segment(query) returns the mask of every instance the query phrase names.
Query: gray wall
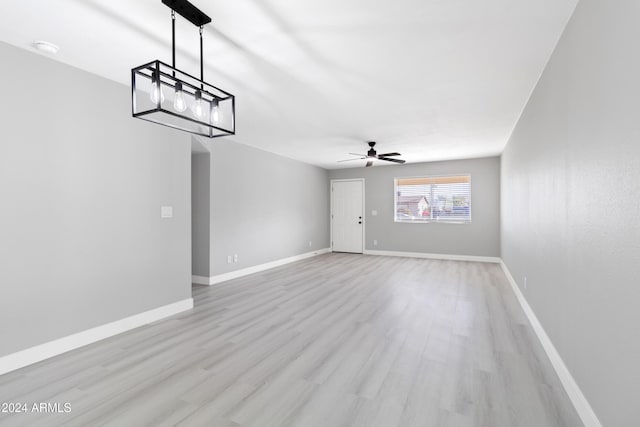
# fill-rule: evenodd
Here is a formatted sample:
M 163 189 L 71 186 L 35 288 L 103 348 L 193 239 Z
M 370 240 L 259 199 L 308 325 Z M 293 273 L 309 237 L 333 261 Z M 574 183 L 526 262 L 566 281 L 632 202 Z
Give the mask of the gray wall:
M 640 2 L 635 0 L 619 1 L 581 0 L 527 106 L 502 157 L 502 256 L 547 333 L 604 426 L 638 426 L 640 411 L 637 400 L 640 395 L 640 345 L 638 330 L 640 323 L 640 224 L 637 218 L 640 207 L 640 57 L 637 50 L 640 37 Z M 527 290 L 522 286 L 527 275 Z
M 210 276 L 210 188 L 210 153 L 200 154 L 192 154 L 191 160 L 192 170 L 191 168 L 192 185 L 191 189 L 192 205 L 192 274 L 197 276 L 208 277 Z
M 500 253 L 499 221 L 500 191 L 500 161 L 498 157 L 477 159 L 434 162 L 402 165 L 363 167 L 330 171 L 330 179 L 365 178 L 365 215 L 366 250 L 376 250 L 498 257 Z M 430 223 L 419 224 L 394 222 L 394 178 L 418 176 L 460 174 L 471 173 L 472 189 L 472 222 L 468 224 Z M 377 210 L 377 216 L 372 216 L 371 210 Z M 379 245 L 373 246 L 373 240 L 377 240 Z
M 130 89 L 126 87 L 32 53 L 0 43 L 2 98 L 0 105 L 0 293 L 0 356 L 190 297 L 190 140 L 183 134 L 131 118 Z M 160 205 L 173 205 L 174 219 L 160 219 Z
M 216 139 L 211 145 L 211 270 L 215 275 L 329 247 L 329 225 L 328 208 L 329 204 L 328 173 L 323 169 L 240 144 Z M 239 263 L 227 264 L 227 255 L 239 255 Z

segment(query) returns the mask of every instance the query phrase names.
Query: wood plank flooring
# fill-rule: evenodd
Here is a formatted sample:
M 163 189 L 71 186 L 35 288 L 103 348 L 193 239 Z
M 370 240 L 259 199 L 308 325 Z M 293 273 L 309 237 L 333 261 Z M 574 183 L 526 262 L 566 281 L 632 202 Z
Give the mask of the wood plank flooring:
M 499 266 L 494 264 L 338 254 L 328 254 L 210 287 L 194 287 L 195 309 L 0 377 L 0 402 L 70 402 L 70 414 L 0 414 L 0 426 L 95 426 L 326 426 L 533 426 L 578 426 L 582 425 L 516 300 Z

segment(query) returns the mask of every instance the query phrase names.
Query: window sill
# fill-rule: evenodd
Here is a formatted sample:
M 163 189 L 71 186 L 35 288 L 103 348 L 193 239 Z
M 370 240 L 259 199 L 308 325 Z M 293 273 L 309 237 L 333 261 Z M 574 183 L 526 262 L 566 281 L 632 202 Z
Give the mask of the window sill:
M 396 223 L 419 224 L 457 224 L 462 225 L 466 224 L 470 224 L 473 222 L 470 220 L 463 221 L 449 220 L 401 220 L 395 219 L 394 222 Z

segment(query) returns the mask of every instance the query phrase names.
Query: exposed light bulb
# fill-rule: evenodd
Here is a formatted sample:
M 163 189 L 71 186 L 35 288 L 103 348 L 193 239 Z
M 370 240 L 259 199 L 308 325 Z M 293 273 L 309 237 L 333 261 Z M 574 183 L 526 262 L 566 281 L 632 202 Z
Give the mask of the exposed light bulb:
M 179 81 L 175 85 L 175 93 L 173 106 L 176 111 L 180 112 L 184 112 L 187 108 L 187 104 L 184 96 L 184 92 L 182 90 L 182 85 Z
M 156 73 L 152 74 L 152 85 L 150 93 L 150 96 L 151 102 L 157 105 L 159 99 L 161 104 L 163 103 L 165 99 L 161 86 L 160 82 L 157 79 L 155 74 Z
M 215 123 L 219 123 L 222 119 L 222 112 L 221 112 L 219 107 L 219 103 L 217 99 L 212 100 L 212 116 L 211 114 L 212 119 Z
M 195 99 L 196 99 L 195 103 L 194 114 L 197 118 L 202 119 L 205 114 L 204 106 L 204 102 L 202 99 L 202 95 L 200 90 L 197 90 L 195 94 Z

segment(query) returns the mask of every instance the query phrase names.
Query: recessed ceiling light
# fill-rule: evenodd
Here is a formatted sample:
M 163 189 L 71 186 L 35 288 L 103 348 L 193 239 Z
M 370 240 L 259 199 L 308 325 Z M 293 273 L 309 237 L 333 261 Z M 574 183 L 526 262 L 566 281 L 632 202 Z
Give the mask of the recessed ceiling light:
M 45 41 L 35 41 L 33 44 L 36 49 L 48 54 L 55 54 L 59 51 L 59 47 L 56 45 L 52 43 Z

